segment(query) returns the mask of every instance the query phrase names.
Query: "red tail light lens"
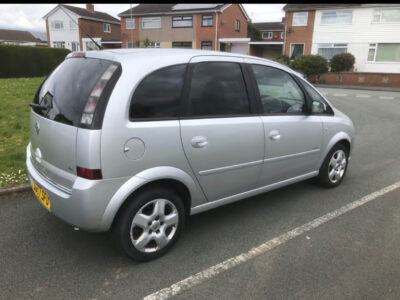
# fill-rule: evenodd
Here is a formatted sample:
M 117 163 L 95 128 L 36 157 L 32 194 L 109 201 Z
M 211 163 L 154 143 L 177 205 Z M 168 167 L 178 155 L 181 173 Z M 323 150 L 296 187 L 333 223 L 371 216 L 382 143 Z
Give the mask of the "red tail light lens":
M 111 64 L 101 77 L 92 91 L 85 106 L 81 119 L 81 124 L 87 125 L 91 125 L 93 121 L 93 118 L 96 107 L 99 99 L 107 83 L 118 67 L 118 65 L 116 64 Z
M 72 52 L 71 58 L 85 58 L 86 56 L 87 55 L 83 52 L 74 52 L 73 54 Z
M 101 169 L 89 169 L 77 166 L 77 175 L 80 177 L 92 180 L 102 179 L 102 174 Z

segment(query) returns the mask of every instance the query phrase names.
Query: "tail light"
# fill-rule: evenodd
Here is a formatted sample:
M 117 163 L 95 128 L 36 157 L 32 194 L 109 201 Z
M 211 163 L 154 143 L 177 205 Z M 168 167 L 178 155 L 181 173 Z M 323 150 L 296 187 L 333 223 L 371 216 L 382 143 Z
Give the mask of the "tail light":
M 107 83 L 110 79 L 116 70 L 118 66 L 117 64 L 111 64 L 104 73 L 95 86 L 90 95 L 83 111 L 81 119 L 81 124 L 87 125 L 91 125 L 93 121 L 93 118 L 96 107 L 99 99 Z
M 92 180 L 101 179 L 102 179 L 102 174 L 101 169 L 89 169 L 77 166 L 77 175 L 80 177 Z

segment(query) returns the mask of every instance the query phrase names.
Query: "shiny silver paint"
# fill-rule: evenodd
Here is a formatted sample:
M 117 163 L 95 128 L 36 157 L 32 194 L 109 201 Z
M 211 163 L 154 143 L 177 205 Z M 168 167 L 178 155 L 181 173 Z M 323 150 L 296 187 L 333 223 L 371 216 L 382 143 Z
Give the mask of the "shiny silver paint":
M 31 112 L 31 142 L 27 148 L 27 166 L 31 178 L 49 193 L 52 213 L 74 226 L 93 231 L 105 231 L 109 229 L 119 208 L 138 188 L 159 180 L 173 180 L 183 185 L 189 191 L 191 215 L 200 212 L 318 175 L 318 171 L 327 153 L 338 141 L 346 140 L 353 145 L 354 129 L 350 119 L 327 102 L 334 110 L 334 116 L 315 115 L 265 116 L 254 115 L 241 117 L 235 117 L 154 121 L 130 121 L 128 115 L 130 100 L 137 86 L 146 75 L 165 66 L 199 61 L 230 61 L 256 63 L 280 68 L 298 77 L 298 74 L 285 66 L 269 61 L 241 55 L 219 52 L 188 50 L 122 49 L 120 50 L 92 51 L 85 53 L 89 57 L 110 59 L 120 63 L 123 71 L 110 97 L 101 130 L 87 130 L 51 121 Z M 101 168 L 103 180 L 88 180 L 76 176 L 76 165 L 89 168 Z

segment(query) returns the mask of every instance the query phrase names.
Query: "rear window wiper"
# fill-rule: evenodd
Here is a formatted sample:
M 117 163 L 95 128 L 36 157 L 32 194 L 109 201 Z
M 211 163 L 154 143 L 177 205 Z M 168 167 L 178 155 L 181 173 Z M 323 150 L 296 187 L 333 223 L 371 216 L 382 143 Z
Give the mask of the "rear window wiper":
M 36 103 L 29 103 L 30 107 L 34 108 L 38 108 L 42 110 L 46 110 L 47 109 L 46 107 Z

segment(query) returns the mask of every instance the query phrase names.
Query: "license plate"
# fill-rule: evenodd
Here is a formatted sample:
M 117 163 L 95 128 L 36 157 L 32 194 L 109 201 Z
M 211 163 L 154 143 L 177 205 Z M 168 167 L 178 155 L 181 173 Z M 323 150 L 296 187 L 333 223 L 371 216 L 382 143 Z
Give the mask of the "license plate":
M 50 210 L 51 205 L 50 202 L 48 194 L 45 190 L 41 188 L 34 182 L 33 181 L 32 188 L 34 193 L 43 204 L 46 208 Z

